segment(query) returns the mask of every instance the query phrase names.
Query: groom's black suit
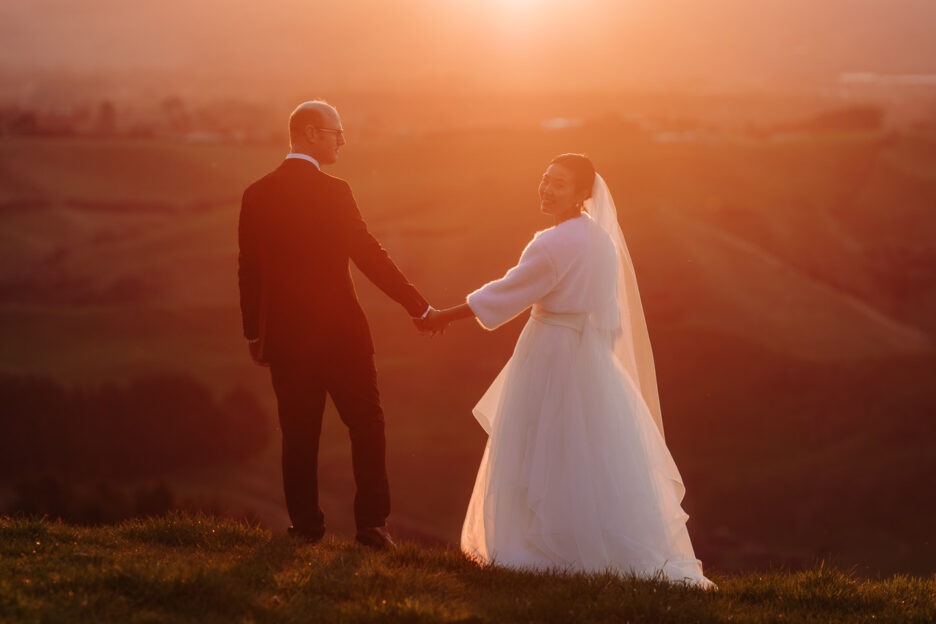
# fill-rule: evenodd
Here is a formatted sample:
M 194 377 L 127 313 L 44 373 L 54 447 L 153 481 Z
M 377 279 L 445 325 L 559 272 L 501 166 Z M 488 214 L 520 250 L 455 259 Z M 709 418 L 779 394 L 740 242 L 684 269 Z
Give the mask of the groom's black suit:
M 317 453 L 326 394 L 330 394 L 350 433 L 356 486 L 355 515 L 358 528 L 382 526 L 391 509 L 385 465 L 384 419 L 379 401 L 370 330 L 353 288 L 349 267 L 349 258 L 373 282 L 414 316 L 421 316 L 429 304 L 406 279 L 365 225 L 347 182 L 321 172 L 312 162 L 288 158 L 275 170 L 249 187 L 243 196 L 239 225 L 239 284 L 244 333 L 249 340 L 259 339 L 264 360 L 269 361 L 283 437 L 283 473 L 287 506 L 294 528 L 313 535 L 324 532 L 324 518 L 318 504 Z

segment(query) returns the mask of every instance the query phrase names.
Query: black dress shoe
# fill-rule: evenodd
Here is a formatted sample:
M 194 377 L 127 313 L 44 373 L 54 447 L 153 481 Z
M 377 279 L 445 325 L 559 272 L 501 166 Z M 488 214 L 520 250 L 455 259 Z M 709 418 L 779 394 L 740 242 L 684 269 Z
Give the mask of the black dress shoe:
M 392 549 L 398 548 L 392 539 L 386 526 L 370 527 L 359 529 L 356 536 L 356 541 L 366 546 L 377 550 Z
M 318 530 L 314 529 L 297 528 L 297 527 L 290 526 L 287 531 L 290 536 L 299 539 L 303 540 L 310 544 L 314 544 L 320 541 L 323 537 L 325 532 L 324 528 Z

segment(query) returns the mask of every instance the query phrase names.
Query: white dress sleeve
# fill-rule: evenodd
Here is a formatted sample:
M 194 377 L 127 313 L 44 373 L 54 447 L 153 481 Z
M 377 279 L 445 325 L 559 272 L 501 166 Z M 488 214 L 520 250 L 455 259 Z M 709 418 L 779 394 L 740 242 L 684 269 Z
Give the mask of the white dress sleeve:
M 466 302 L 484 329 L 492 330 L 512 319 L 550 292 L 558 283 L 558 271 L 543 242 L 535 238 L 526 247 L 517 265 L 509 270 L 500 280 L 490 282 L 468 295 Z

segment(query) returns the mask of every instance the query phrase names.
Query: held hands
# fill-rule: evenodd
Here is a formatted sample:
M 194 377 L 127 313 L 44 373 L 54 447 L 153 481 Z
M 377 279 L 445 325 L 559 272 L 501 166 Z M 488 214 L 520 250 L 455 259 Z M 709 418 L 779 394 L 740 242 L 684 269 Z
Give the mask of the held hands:
M 425 320 L 433 336 L 438 333 L 444 334 L 450 322 L 450 321 L 443 311 L 440 311 L 433 308 Z
M 428 333 L 432 335 L 440 334 L 444 332 L 450 322 L 445 319 L 445 315 L 440 311 L 434 308 L 430 307 L 427 315 L 423 318 L 414 318 L 413 321 L 417 329 L 422 333 Z

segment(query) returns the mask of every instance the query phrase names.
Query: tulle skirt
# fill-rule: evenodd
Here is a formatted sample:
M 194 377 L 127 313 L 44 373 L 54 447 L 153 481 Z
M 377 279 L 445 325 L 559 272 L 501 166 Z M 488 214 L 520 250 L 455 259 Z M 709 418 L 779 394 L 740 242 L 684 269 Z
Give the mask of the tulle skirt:
M 589 325 L 582 329 L 546 322 L 531 316 L 510 359 L 473 411 L 489 435 L 462 530 L 461 549 L 477 561 L 527 569 L 557 569 L 657 576 L 710 588 L 715 586 L 703 576 L 701 562 L 695 557 L 685 524 L 688 517 L 679 505 L 685 492 L 679 472 L 635 384 L 616 361 L 606 341 Z

